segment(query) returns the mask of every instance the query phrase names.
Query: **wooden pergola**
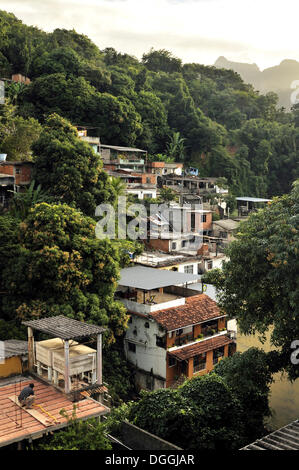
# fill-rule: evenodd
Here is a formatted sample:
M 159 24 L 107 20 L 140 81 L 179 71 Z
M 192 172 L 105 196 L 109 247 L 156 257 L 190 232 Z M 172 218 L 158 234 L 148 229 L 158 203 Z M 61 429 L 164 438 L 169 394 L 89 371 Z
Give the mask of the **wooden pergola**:
M 66 394 L 70 393 L 70 357 L 69 350 L 70 346 L 69 342 L 72 340 L 82 340 L 82 339 L 96 336 L 97 340 L 97 354 L 96 369 L 97 373 L 96 384 L 101 387 L 102 383 L 102 335 L 107 329 L 103 327 L 82 322 L 60 315 L 41 319 L 21 322 L 28 328 L 28 367 L 30 372 L 34 374 L 34 339 L 33 330 L 39 331 L 54 337 L 61 338 L 64 342 L 64 348 L 65 368 L 64 372 L 65 392 Z

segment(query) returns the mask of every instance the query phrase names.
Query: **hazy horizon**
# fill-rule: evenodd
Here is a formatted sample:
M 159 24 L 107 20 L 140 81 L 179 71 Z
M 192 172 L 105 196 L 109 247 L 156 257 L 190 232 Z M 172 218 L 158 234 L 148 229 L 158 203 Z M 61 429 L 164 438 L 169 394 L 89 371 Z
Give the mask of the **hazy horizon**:
M 191 62 L 213 65 L 219 56 L 223 56 L 230 61 L 257 64 L 260 70 L 277 65 L 284 59 L 299 60 L 299 51 L 297 47 L 297 14 L 299 7 L 293 0 L 285 0 L 283 4 L 277 0 L 254 0 L 241 2 L 236 0 L 88 0 L 83 3 L 78 0 L 14 0 L 6 1 L 0 0 L 0 9 L 13 13 L 26 24 L 35 26 L 47 32 L 52 32 L 55 28 L 74 29 L 79 33 L 87 35 L 99 48 L 114 47 L 117 51 L 135 56 L 139 59 L 152 48 L 157 49 L 167 49 L 186 63 Z

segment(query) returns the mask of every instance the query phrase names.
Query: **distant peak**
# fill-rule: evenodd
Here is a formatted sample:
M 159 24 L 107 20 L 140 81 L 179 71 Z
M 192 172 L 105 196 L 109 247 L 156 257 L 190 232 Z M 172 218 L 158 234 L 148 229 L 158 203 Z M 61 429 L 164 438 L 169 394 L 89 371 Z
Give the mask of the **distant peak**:
M 291 59 L 285 59 L 281 61 L 280 65 L 282 66 L 289 65 L 287 66 L 291 65 L 295 65 L 298 66 L 299 64 L 299 62 L 295 60 Z

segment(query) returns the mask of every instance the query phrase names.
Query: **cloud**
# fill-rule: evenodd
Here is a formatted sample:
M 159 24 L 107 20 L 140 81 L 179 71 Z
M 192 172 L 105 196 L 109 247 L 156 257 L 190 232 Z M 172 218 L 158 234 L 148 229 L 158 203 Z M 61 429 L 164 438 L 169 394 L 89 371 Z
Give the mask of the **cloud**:
M 187 62 L 213 63 L 220 54 L 231 60 L 243 60 L 257 63 L 262 67 L 273 65 L 285 58 L 299 59 L 299 52 L 297 48 L 297 23 L 298 3 L 292 0 L 281 1 L 277 0 L 186 0 L 84 0 L 9 0 L 0 0 L 0 8 L 11 11 L 27 24 L 34 25 L 49 32 L 57 28 L 73 29 L 88 36 L 102 49 L 106 47 L 114 47 L 118 50 L 140 57 L 152 47 L 157 49 L 166 48 Z

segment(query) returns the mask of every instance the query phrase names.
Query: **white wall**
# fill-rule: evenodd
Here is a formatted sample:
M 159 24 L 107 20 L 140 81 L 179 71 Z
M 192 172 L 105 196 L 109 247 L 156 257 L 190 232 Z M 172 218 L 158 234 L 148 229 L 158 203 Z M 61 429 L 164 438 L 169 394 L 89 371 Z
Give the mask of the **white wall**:
M 159 330 L 159 327 L 157 323 L 148 319 L 139 317 L 132 315 L 132 323 L 129 324 L 129 328 L 126 333 L 125 340 L 125 353 L 127 360 L 141 369 L 150 372 L 153 368 L 153 374 L 157 375 L 166 379 L 166 349 L 156 346 L 156 336 L 163 336 L 165 333 Z M 128 350 L 128 340 L 136 344 L 136 353 L 132 352 Z M 149 322 L 149 328 L 145 328 L 145 322 Z M 134 334 L 135 327 L 137 331 L 137 335 Z
M 128 189 L 125 191 L 129 194 L 134 194 L 138 196 L 138 199 L 142 200 L 148 196 L 146 195 L 151 195 L 151 198 L 156 198 L 157 196 L 157 190 L 155 189 L 150 190 L 142 189 L 135 190 L 133 189 Z

